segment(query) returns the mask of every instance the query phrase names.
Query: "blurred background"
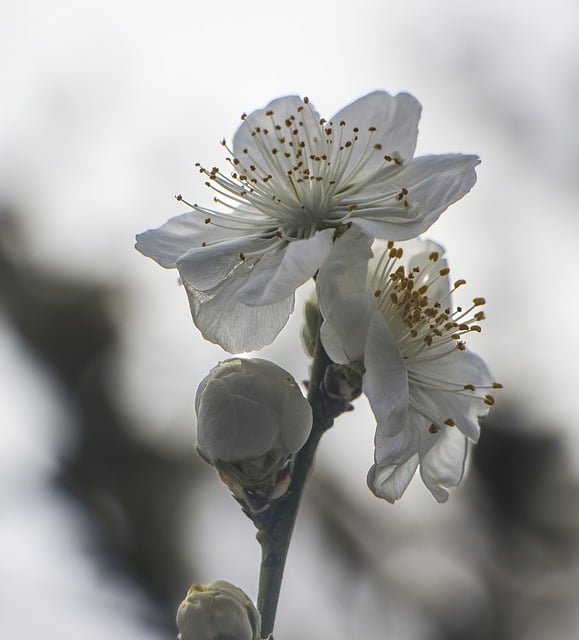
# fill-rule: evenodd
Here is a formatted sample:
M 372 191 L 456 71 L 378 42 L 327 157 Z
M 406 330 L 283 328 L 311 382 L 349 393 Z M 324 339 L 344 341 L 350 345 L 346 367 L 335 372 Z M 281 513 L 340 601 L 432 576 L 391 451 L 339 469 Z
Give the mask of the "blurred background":
M 488 640 L 576 639 L 579 628 L 579 474 L 577 290 L 571 278 L 579 269 L 577 202 L 579 198 L 579 5 L 573 0 L 463 2 L 459 0 L 344 0 L 279 4 L 262 1 L 207 3 L 141 0 L 5 1 L 0 26 L 0 62 L 3 91 L 0 114 L 0 628 L 3 637 L 174 639 L 174 612 L 190 583 L 229 579 L 255 598 L 259 552 L 253 529 L 213 473 L 194 453 L 193 399 L 198 382 L 226 353 L 204 341 L 193 325 L 175 272 L 163 270 L 133 250 L 134 235 L 184 210 L 172 197 L 180 192 L 192 202 L 209 198 L 193 163 L 224 166 L 220 138 L 232 138 L 240 116 L 283 94 L 308 95 L 324 117 L 371 90 L 410 91 L 424 104 L 417 153 L 476 152 L 483 158 L 475 190 L 445 213 L 427 234 L 446 246 L 454 276 L 469 280 L 465 295 L 487 297 L 487 320 L 483 333 L 468 344 L 488 361 L 505 388 L 474 452 L 469 477 L 444 506 L 436 503 L 417 479 L 395 507 L 375 499 L 364 486 L 372 459 L 373 420 L 363 399 L 326 434 L 294 538 L 279 610 L 276 639 Z M 296 347 L 302 318 L 298 309 L 274 345 L 261 352 L 300 379 L 307 378 L 308 362 Z

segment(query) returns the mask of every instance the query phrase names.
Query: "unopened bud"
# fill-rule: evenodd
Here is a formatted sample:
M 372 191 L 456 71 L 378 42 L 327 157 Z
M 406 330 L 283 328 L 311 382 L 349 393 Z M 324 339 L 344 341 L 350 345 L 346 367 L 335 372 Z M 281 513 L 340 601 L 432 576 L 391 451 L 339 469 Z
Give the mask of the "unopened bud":
M 225 581 L 217 581 L 212 584 L 205 586 L 197 584 L 192 585 L 185 599 L 178 608 L 176 620 L 179 633 L 178 640 L 260 640 L 260 616 L 253 603 L 242 590 Z
M 232 358 L 217 365 L 200 384 L 196 397 L 197 429 L 197 450 L 204 459 L 215 466 L 235 494 L 239 496 L 236 486 L 246 489 L 258 489 L 262 495 L 268 496 L 274 491 L 279 492 L 278 482 L 288 481 L 287 464 L 291 458 L 305 443 L 312 428 L 312 411 L 294 379 L 287 371 L 265 360 Z

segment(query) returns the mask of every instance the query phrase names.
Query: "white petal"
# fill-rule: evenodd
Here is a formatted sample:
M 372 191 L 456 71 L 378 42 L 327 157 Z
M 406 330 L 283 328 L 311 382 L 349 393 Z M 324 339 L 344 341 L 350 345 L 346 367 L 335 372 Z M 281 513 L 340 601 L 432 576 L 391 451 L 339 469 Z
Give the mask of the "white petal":
M 349 229 L 335 241 L 334 245 L 326 260 L 320 269 L 316 281 L 316 292 L 322 314 L 329 311 L 345 294 L 362 292 L 366 290 L 368 261 L 372 254 L 371 249 L 372 239 L 354 229 Z
M 234 231 L 209 224 L 205 224 L 203 214 L 196 212 L 191 212 L 174 217 L 159 228 L 149 230 L 137 235 L 136 249 L 146 256 L 151 258 L 165 268 L 176 268 L 176 260 L 192 249 L 201 247 L 203 242 L 210 243 L 241 235 L 238 231 Z
M 292 388 L 287 391 L 279 408 L 278 408 L 283 420 L 283 427 L 280 433 L 280 437 L 286 451 L 294 453 L 301 449 L 307 440 L 310 434 L 313 420 L 311 407 L 307 399 L 302 396 L 298 388 Z
M 417 288 L 425 284 L 429 285 L 427 296 L 434 302 L 447 295 L 450 290 L 450 277 L 440 276 L 440 270 L 448 266 L 445 256 L 445 250 L 443 246 L 429 239 L 421 238 L 413 238 L 413 239 L 396 243 L 398 247 L 403 249 L 403 256 L 397 261 L 406 267 L 407 272 L 411 272 L 417 266 L 421 272 L 415 279 L 415 287 Z M 370 260 L 368 270 L 371 274 L 375 272 L 384 253 L 388 250 L 386 240 L 378 239 L 372 245 L 373 256 Z M 430 257 L 432 253 L 439 253 L 439 258 L 435 263 Z M 446 300 L 445 306 L 450 306 L 450 299 Z
M 192 249 L 180 257 L 177 261 L 177 265 L 182 280 L 193 288 L 203 291 L 213 288 L 226 278 L 235 270 L 241 267 L 244 263 L 243 255 L 248 257 L 252 251 L 261 252 L 274 245 L 273 240 L 237 238 L 232 240 L 202 247 Z
M 474 442 L 478 440 L 480 432 L 479 419 L 488 413 L 489 408 L 480 397 L 481 391 L 473 393 L 462 389 L 464 385 L 471 384 L 477 387 L 491 387 L 493 380 L 487 366 L 480 357 L 468 350 L 461 351 L 457 349 L 441 359 L 421 363 L 420 367 L 423 374 L 454 387 L 457 391 L 447 391 L 430 388 L 412 387 L 411 398 L 430 415 L 437 418 L 441 423 L 449 417 L 457 424 L 457 429 Z M 486 394 L 483 389 L 482 395 Z
M 325 350 L 329 357 L 336 363 L 345 364 L 356 362 L 363 362 L 369 321 L 376 309 L 375 302 L 367 291 L 343 294 L 329 308 L 324 315 L 324 320 L 320 330 L 320 337 Z
M 423 481 L 438 502 L 444 502 L 448 497 L 447 488 L 457 486 L 464 475 L 469 448 L 468 440 L 458 429 L 449 427 L 442 430 L 432 446 L 428 446 L 424 453 L 420 452 L 420 473 Z M 421 439 L 421 449 L 423 445 L 423 439 L 427 439 L 429 435 L 424 435 Z
M 370 468 L 367 479 L 368 485 L 374 494 L 391 502 L 398 500 L 405 490 L 413 476 L 418 465 L 418 441 L 416 433 L 411 429 L 405 429 L 394 437 L 382 437 L 377 430 L 375 444 L 375 464 Z
M 345 363 L 363 360 L 364 348 L 369 320 L 376 308 L 375 303 L 366 287 L 367 261 L 371 254 L 370 248 L 371 239 L 356 231 L 347 230 L 335 243 L 327 259 L 321 267 L 316 280 L 316 290 L 321 313 L 324 319 L 321 331 L 322 343 L 333 362 Z
M 444 210 L 468 193 L 476 181 L 475 167 L 479 164 L 478 156 L 455 154 L 428 156 L 416 158 L 403 168 L 396 177 L 396 182 L 409 190 L 408 199 L 419 207 L 405 219 L 398 214 L 394 218 L 389 210 L 382 211 L 378 209 L 370 214 L 364 213 L 358 218 L 355 213 L 351 220 L 354 225 L 370 236 L 392 240 L 404 240 L 418 236 L 432 225 Z
M 428 239 L 423 239 L 417 240 L 415 239 L 401 245 L 405 252 L 411 248 L 406 246 L 412 243 L 415 247 L 413 254 L 409 251 L 412 256 L 408 262 L 408 270 L 411 271 L 416 267 L 420 269 L 422 273 L 415 286 L 417 287 L 427 284 L 429 287 L 427 295 L 433 303 L 434 302 L 446 296 L 450 292 L 451 286 L 450 276 L 440 276 L 440 271 L 448 267 L 447 261 L 444 255 L 445 251 L 444 247 L 433 241 Z M 433 253 L 439 253 L 439 258 L 435 262 L 429 258 Z M 451 300 L 447 298 L 444 306 L 450 306 Z
M 197 402 L 196 410 L 198 414 L 197 419 L 198 426 L 197 431 L 197 445 L 202 454 L 211 461 L 228 458 L 228 453 L 219 449 L 220 443 L 225 443 L 229 449 L 229 439 L 239 425 L 232 423 L 232 416 L 236 416 L 234 401 L 228 391 L 226 383 L 220 380 L 212 380 L 205 384 L 204 391 L 209 391 L 205 404 Z M 211 396 L 219 396 L 220 402 L 213 402 Z
M 304 101 L 298 96 L 286 96 L 270 102 L 265 108 L 254 111 L 243 121 L 233 138 L 233 151 L 236 158 L 245 166 L 247 158 L 251 158 L 252 163 L 263 168 L 267 167 L 270 161 L 269 153 L 265 154 L 263 148 L 257 144 L 257 137 L 252 134 L 257 128 L 270 131 L 267 135 L 271 137 L 271 145 L 275 146 L 275 124 L 282 127 L 282 135 L 296 126 L 298 120 L 304 123 L 306 129 L 315 131 L 319 129 L 319 116 L 311 104 L 304 108 Z M 293 116 L 297 119 L 288 129 L 284 122 Z M 273 111 L 273 116 L 267 116 L 266 113 Z M 260 135 L 260 141 L 265 139 Z
M 198 446 L 203 454 L 213 461 L 220 460 L 232 461 L 241 460 L 249 456 L 256 457 L 268 452 L 277 439 L 277 419 L 273 410 L 244 392 L 232 393 L 225 381 L 214 378 L 208 382 L 204 390 L 198 418 Z M 260 429 L 250 427 L 255 421 L 256 411 L 260 417 Z
M 331 120 L 335 128 L 339 127 L 342 120 L 346 123 L 344 127 L 346 139 L 352 135 L 352 128 L 358 128 L 357 137 L 348 165 L 350 169 L 355 167 L 362 155 L 370 154 L 370 159 L 358 174 L 359 178 L 368 175 L 384 165 L 384 155 L 399 155 L 404 161 L 412 158 L 415 149 L 421 108 L 420 103 L 411 95 L 404 93 L 393 96 L 383 91 L 376 91 L 359 99 L 338 112 Z M 369 132 L 369 127 L 376 127 L 376 132 Z M 373 145 L 380 145 L 380 149 L 375 149 Z
M 380 467 L 373 465 L 368 472 L 367 483 L 372 492 L 378 497 L 385 499 L 391 504 L 400 499 L 414 475 L 418 466 L 418 456 L 416 453 L 402 464 Z
M 405 363 L 398 349 L 395 339 L 380 312 L 376 310 L 369 321 L 364 357 L 365 373 L 363 379 L 363 390 L 368 399 L 377 421 L 377 429 L 376 438 L 391 437 L 399 433 L 407 425 L 409 394 L 407 371 Z
M 270 304 L 281 300 L 294 293 L 297 288 L 303 284 L 316 273 L 330 252 L 332 245 L 333 229 L 329 229 L 316 233 L 312 238 L 290 242 L 283 251 L 279 251 L 265 255 L 254 267 L 240 295 L 240 299 L 247 305 L 259 305 Z
M 237 421 L 239 426 L 237 436 L 228 443 L 231 450 L 235 452 L 237 459 L 242 460 L 249 457 L 258 457 L 267 453 L 276 444 L 278 437 L 278 422 L 276 411 L 270 407 L 246 394 L 236 394 L 234 398 Z M 251 428 L 251 424 L 255 425 L 256 416 L 259 416 L 259 429 Z
M 245 305 L 239 301 L 240 281 L 245 276 L 241 272 L 227 279 L 211 290 L 201 292 L 185 284 L 193 319 L 196 325 L 206 339 L 217 344 L 230 353 L 257 350 L 272 342 L 286 323 L 294 305 L 294 296 L 289 296 L 285 299 L 273 304 L 258 307 Z

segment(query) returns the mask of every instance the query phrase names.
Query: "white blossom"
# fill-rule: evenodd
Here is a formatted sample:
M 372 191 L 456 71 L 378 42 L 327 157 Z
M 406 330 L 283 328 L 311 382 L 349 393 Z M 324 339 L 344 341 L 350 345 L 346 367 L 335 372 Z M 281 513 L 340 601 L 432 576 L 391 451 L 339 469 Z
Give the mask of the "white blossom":
M 466 348 L 463 339 L 465 334 L 481 331 L 483 298 L 474 298 L 469 308 L 452 308 L 451 293 L 465 283 L 460 279 L 451 284 L 443 249 L 434 242 L 416 240 L 398 245 L 377 241 L 372 255 L 372 240 L 355 230 L 348 230 L 337 242 L 318 276 L 317 287 L 320 309 L 324 318 L 321 335 L 325 349 L 336 363 L 363 365 L 363 388 L 377 420 L 375 440 L 375 462 L 368 474 L 368 486 L 378 496 L 393 502 L 400 498 L 418 467 L 424 483 L 438 501 L 447 500 L 449 488 L 457 485 L 463 477 L 470 443 L 479 439 L 479 421 L 494 402 L 494 390 L 498 388 L 483 360 Z
M 280 98 L 245 118 L 227 149 L 229 171 L 199 166 L 219 208 L 193 203 L 191 212 L 177 216 L 158 229 L 146 231 L 137 237 L 137 249 L 166 268 L 177 268 L 188 295 L 193 319 L 205 338 L 233 353 L 257 349 L 271 342 L 281 330 L 293 308 L 295 290 L 317 272 L 332 247 L 335 231 L 348 223 L 372 237 L 400 240 L 415 237 L 429 227 L 449 205 L 462 197 L 474 185 L 477 156 L 452 154 L 413 158 L 421 106 L 413 96 L 403 93 L 393 96 L 379 90 L 358 99 L 327 121 L 321 118 L 308 99 L 291 96 Z

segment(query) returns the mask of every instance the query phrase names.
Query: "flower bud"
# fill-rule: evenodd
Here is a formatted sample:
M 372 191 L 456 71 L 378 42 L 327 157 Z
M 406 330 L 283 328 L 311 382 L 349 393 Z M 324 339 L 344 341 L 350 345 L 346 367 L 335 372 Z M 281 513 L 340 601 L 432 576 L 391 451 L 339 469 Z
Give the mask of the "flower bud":
M 240 589 L 225 581 L 217 581 L 209 585 L 205 586 L 197 584 L 192 585 L 185 599 L 178 608 L 176 619 L 179 635 L 179 640 L 260 640 L 260 616 L 254 605 L 247 595 Z
M 239 484 L 243 489 L 259 489 L 270 495 L 279 479 L 279 475 L 290 459 L 305 443 L 311 430 L 312 422 L 312 409 L 289 372 L 266 360 L 233 358 L 217 365 L 200 384 L 196 397 L 197 431 L 197 450 L 204 459 L 215 466 L 234 493 L 238 494 L 233 485 Z M 287 479 L 287 472 L 282 476 Z

